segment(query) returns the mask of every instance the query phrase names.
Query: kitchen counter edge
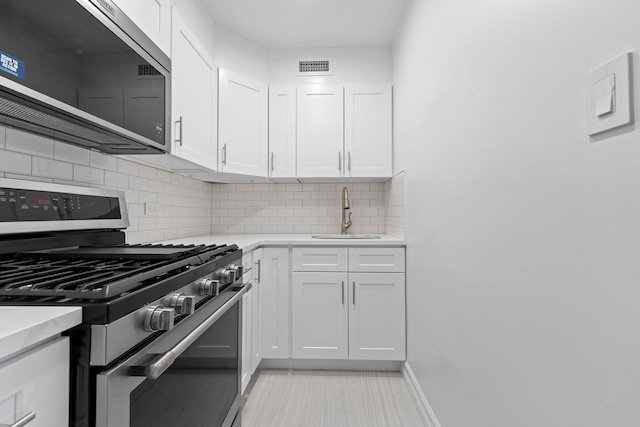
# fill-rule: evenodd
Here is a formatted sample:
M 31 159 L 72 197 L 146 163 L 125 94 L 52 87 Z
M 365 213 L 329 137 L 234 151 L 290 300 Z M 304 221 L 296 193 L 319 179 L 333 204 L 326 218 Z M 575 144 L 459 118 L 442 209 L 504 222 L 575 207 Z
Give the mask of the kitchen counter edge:
M 209 234 L 164 241 L 160 243 L 167 244 L 193 244 L 198 245 L 203 244 L 207 245 L 216 244 L 235 244 L 245 252 L 247 253 L 262 247 L 316 246 L 325 246 L 334 247 L 345 246 L 352 247 L 356 246 L 371 247 L 406 247 L 406 241 L 402 239 L 387 235 L 380 235 L 381 239 L 313 239 L 311 234 Z
M 1 306 L 0 311 L 0 363 L 20 354 L 37 345 L 81 323 L 82 319 L 82 307 L 52 307 L 18 306 Z

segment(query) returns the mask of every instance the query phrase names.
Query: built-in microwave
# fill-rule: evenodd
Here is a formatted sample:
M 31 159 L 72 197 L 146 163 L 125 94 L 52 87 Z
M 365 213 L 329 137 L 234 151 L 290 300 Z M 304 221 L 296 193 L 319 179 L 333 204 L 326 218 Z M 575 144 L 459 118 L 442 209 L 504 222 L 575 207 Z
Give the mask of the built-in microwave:
M 170 146 L 170 60 L 111 0 L 0 0 L 0 124 L 17 127 L 81 146 L 112 154 L 142 154 L 167 152 Z

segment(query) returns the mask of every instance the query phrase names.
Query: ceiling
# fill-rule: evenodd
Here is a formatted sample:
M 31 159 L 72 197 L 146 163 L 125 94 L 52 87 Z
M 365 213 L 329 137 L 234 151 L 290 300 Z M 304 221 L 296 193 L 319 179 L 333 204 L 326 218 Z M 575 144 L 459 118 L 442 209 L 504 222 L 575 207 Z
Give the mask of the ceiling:
M 337 47 L 354 46 L 390 46 L 400 19 L 406 0 L 203 0 L 217 23 L 267 48 Z

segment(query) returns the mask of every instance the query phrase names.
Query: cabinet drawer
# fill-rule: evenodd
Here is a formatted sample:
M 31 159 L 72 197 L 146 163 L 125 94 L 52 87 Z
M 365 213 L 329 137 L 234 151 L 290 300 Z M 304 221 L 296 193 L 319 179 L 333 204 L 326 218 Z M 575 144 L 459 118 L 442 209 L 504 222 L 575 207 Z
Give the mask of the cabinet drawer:
M 315 247 L 313 248 L 293 248 L 292 259 L 293 266 L 292 271 L 347 271 L 348 265 L 348 248 L 324 247 Z
M 35 413 L 36 417 L 33 421 L 28 423 L 28 427 L 64 427 L 68 425 L 69 365 L 69 340 L 66 336 L 57 339 L 7 361 L 0 365 L 0 424 L 6 424 L 10 425 L 31 412 Z
M 364 247 L 360 248 L 349 248 L 349 271 L 356 272 L 405 272 L 405 252 L 404 248 L 369 248 Z

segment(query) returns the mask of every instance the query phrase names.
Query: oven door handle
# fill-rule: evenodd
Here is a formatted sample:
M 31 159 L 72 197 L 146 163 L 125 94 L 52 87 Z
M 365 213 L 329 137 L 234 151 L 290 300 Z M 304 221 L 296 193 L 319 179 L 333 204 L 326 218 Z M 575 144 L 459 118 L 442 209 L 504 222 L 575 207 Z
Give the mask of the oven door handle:
M 171 349 L 160 355 L 144 368 L 144 375 L 147 379 L 154 380 L 160 377 L 175 361 L 184 351 L 188 348 L 222 316 L 251 288 L 251 284 L 246 284 L 228 301 L 217 310 Z M 132 367 L 131 374 L 137 377 L 136 372 L 140 371 L 139 367 Z

